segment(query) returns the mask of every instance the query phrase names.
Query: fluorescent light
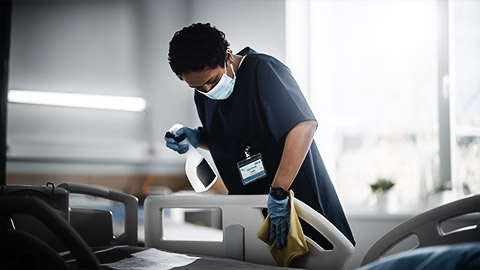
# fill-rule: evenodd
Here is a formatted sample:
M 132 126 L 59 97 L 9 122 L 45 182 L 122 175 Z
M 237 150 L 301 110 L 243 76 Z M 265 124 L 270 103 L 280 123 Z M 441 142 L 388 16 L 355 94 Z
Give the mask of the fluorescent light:
M 138 97 L 112 96 L 70 93 L 54 92 L 34 91 L 18 90 L 10 90 L 8 94 L 8 101 L 14 103 L 20 103 L 44 105 L 59 106 L 82 108 L 130 111 L 136 112 L 143 111 L 146 107 L 146 103 L 145 99 Z

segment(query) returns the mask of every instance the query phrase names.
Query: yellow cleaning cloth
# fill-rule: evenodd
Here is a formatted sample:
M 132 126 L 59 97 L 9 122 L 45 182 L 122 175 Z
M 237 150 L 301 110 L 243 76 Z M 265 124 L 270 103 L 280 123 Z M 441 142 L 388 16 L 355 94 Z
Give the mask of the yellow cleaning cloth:
M 309 252 L 309 249 L 304 236 L 303 231 L 301 226 L 295 209 L 293 200 L 294 194 L 292 190 L 290 190 L 289 198 L 290 208 L 290 225 L 286 246 L 281 250 L 276 248 L 276 239 L 272 244 L 269 240 L 270 224 L 270 215 L 268 215 L 257 234 L 258 238 L 264 242 L 271 246 L 270 251 L 272 255 L 278 266 L 288 267 L 294 259 Z

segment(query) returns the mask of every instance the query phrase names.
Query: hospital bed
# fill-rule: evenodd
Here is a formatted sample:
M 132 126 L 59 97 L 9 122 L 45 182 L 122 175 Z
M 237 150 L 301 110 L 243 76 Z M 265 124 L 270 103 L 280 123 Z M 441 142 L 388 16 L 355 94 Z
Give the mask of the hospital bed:
M 17 268 L 21 255 L 31 255 L 30 259 L 36 263 L 37 268 L 60 269 L 70 268 L 75 269 L 169 269 L 249 269 L 276 269 L 267 245 L 257 239 L 257 231 L 264 219 L 261 210 L 266 207 L 267 196 L 259 195 L 232 195 L 228 196 L 216 195 L 161 195 L 149 196 L 145 202 L 145 247 L 138 246 L 136 242 L 137 211 L 136 198 L 129 197 L 131 206 L 125 207 L 125 218 L 134 222 L 126 222 L 124 233 L 117 237 L 112 236 L 110 229 L 108 241 L 92 247 L 89 235 L 79 233 L 78 224 L 73 226 L 70 219 L 75 211 L 65 204 L 65 195 L 71 192 L 83 193 L 117 200 L 125 204 L 124 200 L 105 188 L 75 184 L 69 184 L 56 187 L 14 187 L 15 193 L 7 186 L 2 188 L 2 195 L 0 199 L 0 209 L 2 225 L 1 257 L 2 269 Z M 423 246 L 439 245 L 448 251 L 454 248 L 451 244 L 471 242 L 466 248 L 474 251 L 479 248 L 479 225 L 448 233 L 438 233 L 442 221 L 451 217 L 480 211 L 480 194 L 438 208 L 415 217 L 394 229 L 378 241 L 367 254 L 362 264 L 364 269 L 384 269 L 382 263 L 390 261 L 389 256 L 384 256 L 397 243 L 412 234 L 419 234 L 420 246 L 417 250 L 422 250 Z M 300 201 L 295 200 L 295 207 L 299 216 L 308 222 L 328 239 L 334 246 L 333 250 L 324 250 L 307 237 L 310 253 L 297 260 L 293 266 L 312 269 L 343 269 L 354 250 L 349 241 L 331 224 L 319 214 Z M 209 241 L 179 241 L 164 239 L 165 211 L 171 208 L 213 208 L 221 210 L 223 240 L 219 242 Z M 34 216 L 47 227 L 51 228 L 64 245 L 64 249 L 58 250 L 36 235 L 16 229 L 10 219 L 13 213 L 28 213 Z M 91 221 L 89 224 L 94 232 L 103 222 Z M 105 220 L 104 214 L 92 211 L 94 219 Z M 26 192 L 18 192 L 18 189 L 26 189 Z M 111 225 L 111 221 L 107 221 L 107 227 Z M 441 236 L 434 238 L 435 232 Z
M 267 197 L 263 195 L 246 196 L 198 195 L 169 195 L 149 196 L 145 203 L 145 247 L 137 246 L 137 200 L 132 196 L 111 191 L 101 187 L 70 183 L 57 186 L 34 187 L 20 186 L 3 186 L 0 204 L 0 210 L 2 217 L 2 239 L 9 239 L 2 242 L 2 269 L 14 268 L 23 262 L 22 257 L 35 255 L 34 265 L 52 269 L 75 268 L 94 269 L 133 269 L 148 269 L 152 268 L 167 269 L 173 265 L 177 269 L 266 269 L 276 269 L 275 264 L 270 254 L 268 245 L 257 239 L 257 232 L 264 219 L 262 209 L 266 208 Z M 183 208 L 221 208 L 223 241 L 219 242 L 181 241 L 165 240 L 162 234 L 163 209 L 172 207 Z M 300 201 L 294 200 L 298 215 L 322 233 L 335 247 L 331 250 L 324 250 L 314 242 L 307 238 L 310 252 L 296 262 L 295 267 L 302 267 L 314 269 L 342 269 L 354 250 L 349 241 L 329 222 L 321 215 Z M 125 206 L 125 231 L 121 236 L 113 237 L 111 228 L 112 222 L 107 213 L 92 209 L 70 209 L 68 198 L 71 193 L 80 193 L 122 202 Z M 50 231 L 63 245 L 51 245 L 54 241 L 42 236 L 44 232 L 18 230 L 19 225 L 11 221 L 12 216 L 20 213 L 35 216 L 36 222 L 26 222 L 36 228 L 41 223 L 44 231 Z M 98 243 L 98 238 L 107 239 Z

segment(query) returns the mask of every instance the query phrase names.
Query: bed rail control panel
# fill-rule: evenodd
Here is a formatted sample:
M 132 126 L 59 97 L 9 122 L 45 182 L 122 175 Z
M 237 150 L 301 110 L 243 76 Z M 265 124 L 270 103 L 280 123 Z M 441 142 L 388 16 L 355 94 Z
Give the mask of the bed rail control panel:
M 230 258 L 256 263 L 270 265 L 277 265 L 270 253 L 270 247 L 257 238 L 257 233 L 265 218 L 261 211 L 266 208 L 267 200 L 267 195 L 152 195 L 147 197 L 144 204 L 145 210 L 145 246 L 158 248 L 174 252 Z M 294 203 L 298 216 L 324 235 L 334 246 L 333 250 L 324 250 L 317 244 L 307 237 L 306 238 L 311 252 L 296 261 L 293 267 L 298 267 L 312 269 L 344 269 L 346 264 L 353 253 L 354 247 L 346 237 L 332 224 L 324 217 L 304 203 L 295 198 Z M 178 241 L 168 240 L 164 238 L 163 209 L 170 208 L 221 208 L 223 242 L 201 241 Z
M 114 234 L 113 229 L 112 214 L 110 211 L 95 209 L 82 209 L 72 208 L 70 214 L 70 223 L 75 230 L 79 233 L 90 247 L 95 247 L 110 246 L 112 243 L 112 237 Z M 92 224 L 96 224 L 93 230 L 92 228 Z

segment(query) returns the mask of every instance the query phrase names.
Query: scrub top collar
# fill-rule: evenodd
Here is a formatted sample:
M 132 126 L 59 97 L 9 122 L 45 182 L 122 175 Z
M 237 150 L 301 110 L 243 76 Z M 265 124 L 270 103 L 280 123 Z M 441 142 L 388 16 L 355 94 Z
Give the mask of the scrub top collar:
M 238 55 L 245 56 L 249 54 L 253 54 L 257 53 L 257 52 L 249 47 L 245 47 L 245 48 L 241 50 L 241 51 L 236 54 Z
M 246 57 L 250 54 L 253 54 L 258 53 L 249 47 L 246 47 L 239 52 L 236 54 L 242 56 L 242 58 L 237 68 L 237 74 L 239 70 Z

